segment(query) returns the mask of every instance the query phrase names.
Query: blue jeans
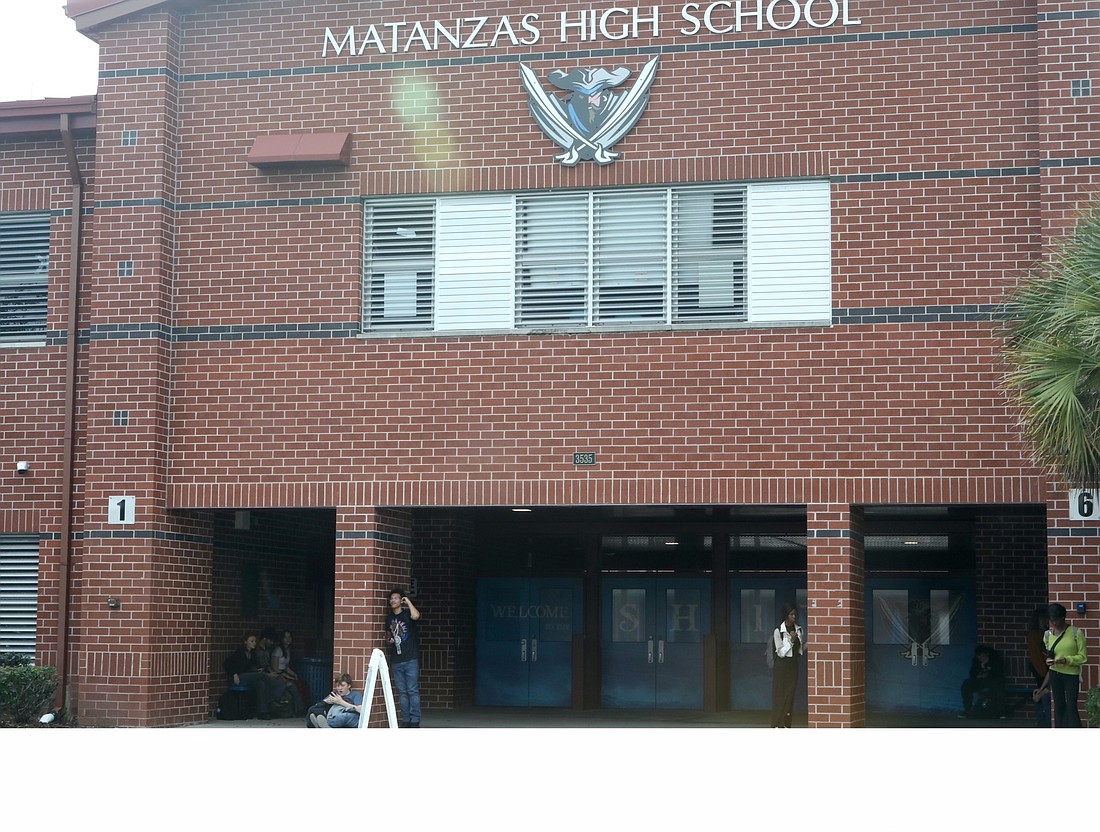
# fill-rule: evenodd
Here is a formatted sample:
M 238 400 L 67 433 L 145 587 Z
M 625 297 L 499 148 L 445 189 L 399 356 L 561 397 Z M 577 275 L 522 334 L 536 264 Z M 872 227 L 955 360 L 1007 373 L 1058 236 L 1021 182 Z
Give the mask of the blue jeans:
M 345 711 L 341 709 L 332 714 L 327 717 L 327 722 L 330 728 L 355 728 L 359 726 L 360 714 L 353 711 Z
M 391 668 L 394 683 L 398 691 L 402 722 L 407 725 L 419 725 L 421 718 L 419 683 L 419 665 L 417 659 L 393 664 Z

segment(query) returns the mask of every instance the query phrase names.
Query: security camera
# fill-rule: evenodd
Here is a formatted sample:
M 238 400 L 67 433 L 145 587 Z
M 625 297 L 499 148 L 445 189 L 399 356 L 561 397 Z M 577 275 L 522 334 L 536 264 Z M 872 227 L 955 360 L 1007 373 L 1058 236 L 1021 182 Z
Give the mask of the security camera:
M 29 462 L 25 461 L 18 461 L 17 464 L 17 473 L 21 475 L 25 475 L 29 472 L 30 468 Z

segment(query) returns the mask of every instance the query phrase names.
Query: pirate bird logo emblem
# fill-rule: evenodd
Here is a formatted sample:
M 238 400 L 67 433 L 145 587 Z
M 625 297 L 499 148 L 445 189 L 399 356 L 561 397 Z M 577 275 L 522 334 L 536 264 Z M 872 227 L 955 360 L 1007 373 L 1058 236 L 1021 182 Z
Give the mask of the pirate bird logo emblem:
M 534 72 L 521 62 L 519 66 L 522 83 L 528 95 L 530 110 L 537 124 L 547 136 L 566 151 L 553 157 L 564 166 L 574 166 L 581 160 L 591 160 L 601 165 L 611 164 L 621 154 L 610 149 L 635 126 L 649 101 L 649 90 L 654 80 L 659 58 L 654 56 L 642 69 L 634 86 L 625 92 L 611 92 L 630 76 L 630 70 L 624 67 L 612 70 L 583 68 L 567 72 L 555 70 L 547 77 L 554 86 L 568 92 L 561 97 L 545 93 Z

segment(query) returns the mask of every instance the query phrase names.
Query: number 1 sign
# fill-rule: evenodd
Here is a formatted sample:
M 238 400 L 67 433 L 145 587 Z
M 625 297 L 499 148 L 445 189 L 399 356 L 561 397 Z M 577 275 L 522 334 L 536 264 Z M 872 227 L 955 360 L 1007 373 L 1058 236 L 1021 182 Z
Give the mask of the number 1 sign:
M 114 496 L 109 498 L 108 513 L 108 524 L 133 524 L 135 520 L 136 499 L 132 496 Z

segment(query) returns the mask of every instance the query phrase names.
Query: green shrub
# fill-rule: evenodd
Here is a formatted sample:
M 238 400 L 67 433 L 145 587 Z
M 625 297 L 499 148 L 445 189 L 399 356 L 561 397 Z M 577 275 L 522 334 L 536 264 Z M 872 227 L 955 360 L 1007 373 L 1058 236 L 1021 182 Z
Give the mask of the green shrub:
M 56 671 L 51 667 L 18 666 L 20 667 L 0 667 L 0 718 L 19 724 L 25 724 L 37 718 L 52 709 L 52 698 L 57 686 Z
M 1086 699 L 1086 711 L 1087 717 L 1092 727 L 1100 727 L 1100 687 L 1093 687 L 1088 692 Z
M 23 654 L 11 652 L 2 652 L 0 655 L 0 668 L 9 667 L 19 667 L 32 665 L 33 661 L 31 656 Z

